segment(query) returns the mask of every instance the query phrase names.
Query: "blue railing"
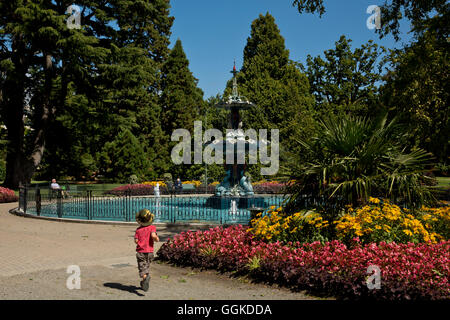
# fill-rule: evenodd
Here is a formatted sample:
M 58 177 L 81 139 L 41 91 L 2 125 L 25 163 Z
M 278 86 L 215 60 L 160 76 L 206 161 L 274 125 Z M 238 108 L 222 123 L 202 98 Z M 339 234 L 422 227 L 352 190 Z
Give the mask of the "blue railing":
M 281 195 L 257 195 L 245 198 L 237 197 L 219 197 L 203 195 L 185 195 L 181 196 L 173 195 L 157 197 L 153 196 L 133 196 L 129 195 L 119 196 L 93 196 L 91 190 L 78 193 L 71 193 L 69 197 L 65 197 L 61 191 L 53 192 L 48 192 L 37 187 L 21 187 L 19 206 L 24 213 L 40 216 L 88 220 L 118 221 L 135 222 L 135 213 L 144 208 L 148 209 L 155 214 L 155 223 L 202 222 L 224 224 L 248 224 L 251 219 L 251 207 L 259 207 L 267 210 L 272 206 L 281 206 L 285 198 Z

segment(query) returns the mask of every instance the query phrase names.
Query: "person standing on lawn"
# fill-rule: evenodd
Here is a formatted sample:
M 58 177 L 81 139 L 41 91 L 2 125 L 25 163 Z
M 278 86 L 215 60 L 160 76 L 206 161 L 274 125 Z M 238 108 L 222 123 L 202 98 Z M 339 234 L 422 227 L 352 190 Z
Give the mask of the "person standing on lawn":
M 136 244 L 136 255 L 138 267 L 139 275 L 142 279 L 140 283 L 141 287 L 144 291 L 148 291 L 150 278 L 149 269 L 154 256 L 154 241 L 160 241 L 156 231 L 156 227 L 152 225 L 154 218 L 154 214 L 147 209 L 143 209 L 136 213 L 136 220 L 140 226 L 136 230 L 134 239 Z

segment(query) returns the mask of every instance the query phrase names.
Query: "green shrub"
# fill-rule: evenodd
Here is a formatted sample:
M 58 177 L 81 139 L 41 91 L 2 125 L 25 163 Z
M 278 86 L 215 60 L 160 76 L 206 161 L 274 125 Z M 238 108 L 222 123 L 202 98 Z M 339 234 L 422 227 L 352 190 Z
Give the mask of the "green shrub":
M 150 163 L 138 139 L 128 130 L 122 130 L 113 141 L 106 143 L 100 155 L 101 171 L 105 177 L 116 181 L 125 182 L 128 180 L 131 175 L 135 175 L 145 180 L 150 168 Z

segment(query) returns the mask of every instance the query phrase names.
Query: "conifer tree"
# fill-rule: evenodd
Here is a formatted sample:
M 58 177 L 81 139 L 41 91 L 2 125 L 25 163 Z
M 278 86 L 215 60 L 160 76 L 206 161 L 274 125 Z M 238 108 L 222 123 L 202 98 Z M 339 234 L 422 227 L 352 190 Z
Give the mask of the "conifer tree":
M 309 92 L 309 85 L 307 77 L 299 69 L 297 64 L 289 58 L 289 51 L 285 46 L 285 42 L 282 36 L 273 16 L 268 13 L 264 15 L 260 15 L 258 19 L 254 20 L 251 26 L 251 34 L 247 41 L 244 51 L 243 65 L 241 71 L 238 75 L 239 92 L 257 106 L 243 113 L 243 123 L 246 128 L 261 129 L 280 129 L 280 152 L 294 149 L 294 137 L 305 137 L 309 135 L 313 127 L 313 121 L 311 116 L 314 99 Z M 231 83 L 229 81 L 225 96 L 231 91 Z
M 140 181 L 148 177 L 150 165 L 141 143 L 128 129 L 124 129 L 118 134 L 114 140 L 105 144 L 100 156 L 102 166 L 101 173 L 106 177 L 122 183 L 125 183 L 131 175 L 136 175 Z
M 175 44 L 162 68 L 162 76 L 161 87 L 162 93 L 160 98 L 162 127 L 168 140 L 169 152 L 176 143 L 169 140 L 174 130 L 181 128 L 186 129 L 193 135 L 194 121 L 203 119 L 204 115 L 205 104 L 203 100 L 203 91 L 197 87 L 198 80 L 193 75 L 189 68 L 189 62 L 183 49 L 181 41 L 178 39 Z M 172 165 L 170 170 L 173 176 L 179 176 L 189 178 L 195 178 L 188 176 L 199 170 L 198 166 L 190 165 Z M 171 163 L 170 159 L 167 160 Z
M 132 130 L 137 136 L 150 134 L 141 128 L 159 128 L 158 97 L 161 65 L 167 56 L 170 31 L 173 19 L 169 14 L 170 5 L 167 0 L 144 1 L 130 1 L 121 0 L 99 2 L 79 1 L 81 28 L 68 29 L 66 9 L 71 3 L 64 1 L 27 2 L 19 1 L 0 3 L 0 70 L 2 76 L 0 82 L 0 108 L 3 120 L 8 130 L 7 171 L 4 185 L 15 188 L 21 183 L 29 182 L 35 170 L 40 164 L 47 146 L 53 149 L 54 153 L 45 157 L 50 163 L 65 160 L 90 164 L 89 154 L 95 161 L 104 144 L 114 139 L 121 130 Z M 62 154 L 78 154 L 83 157 L 57 157 Z M 28 134 L 25 128 L 24 117 L 32 129 Z M 70 137 L 70 140 L 60 141 L 60 137 Z
M 204 108 L 203 93 L 201 89 L 197 87 L 198 80 L 193 75 L 189 68 L 189 62 L 183 49 L 181 41 L 178 39 L 170 53 L 169 56 L 162 69 L 162 78 L 161 87 L 162 93 L 160 102 L 162 109 L 162 118 L 164 131 L 170 136 L 175 129 L 182 128 L 187 129 L 193 133 L 193 124 L 195 120 L 198 120 L 200 115 Z

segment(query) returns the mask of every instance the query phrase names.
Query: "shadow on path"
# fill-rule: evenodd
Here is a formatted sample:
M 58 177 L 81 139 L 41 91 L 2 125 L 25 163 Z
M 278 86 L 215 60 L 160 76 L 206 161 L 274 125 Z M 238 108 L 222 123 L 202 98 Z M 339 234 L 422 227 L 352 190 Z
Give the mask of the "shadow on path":
M 140 289 L 142 288 L 131 285 L 129 286 L 118 283 L 104 283 L 104 286 L 110 288 L 116 289 L 133 293 L 139 296 L 145 296 L 145 295 L 138 292 L 137 290 L 142 290 Z

